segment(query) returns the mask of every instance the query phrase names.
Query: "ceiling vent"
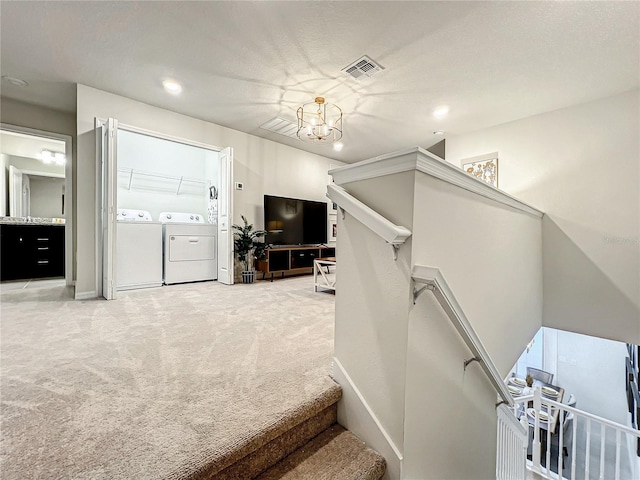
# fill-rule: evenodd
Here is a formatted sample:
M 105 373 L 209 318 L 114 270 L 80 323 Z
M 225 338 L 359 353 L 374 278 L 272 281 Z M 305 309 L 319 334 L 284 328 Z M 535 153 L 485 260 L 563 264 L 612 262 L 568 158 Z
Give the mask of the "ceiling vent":
M 290 121 L 286 120 L 276 117 L 260 126 L 260 128 L 282 135 L 293 138 L 297 138 L 297 124 Z
M 377 73 L 378 73 L 385 69 L 366 55 L 341 70 L 345 74 L 354 78 L 357 80 L 362 80 L 371 77 Z

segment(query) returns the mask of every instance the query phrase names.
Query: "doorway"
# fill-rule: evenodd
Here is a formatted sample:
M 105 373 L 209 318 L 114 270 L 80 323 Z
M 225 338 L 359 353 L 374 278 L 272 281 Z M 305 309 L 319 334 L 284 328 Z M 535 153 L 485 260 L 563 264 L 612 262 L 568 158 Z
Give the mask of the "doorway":
M 229 224 L 232 217 L 232 148 L 224 149 L 121 124 L 115 119 L 96 119 L 97 186 L 96 272 L 97 295 L 109 299 L 116 299 L 117 291 L 187 281 L 216 280 L 226 284 L 233 283 L 233 236 L 229 230 Z M 171 244 L 167 238 L 169 230 L 176 246 L 183 237 L 188 240 L 189 252 L 170 253 Z M 144 252 L 136 252 L 132 239 L 148 236 L 145 245 L 155 245 Z M 148 267 L 144 269 L 132 268 L 133 263 L 126 260 L 125 256 L 130 256 L 140 263 L 142 253 Z M 162 223 L 160 254 L 156 250 L 157 229 L 153 224 Z M 175 226 L 176 221 L 189 223 L 189 217 L 200 225 Z M 158 262 L 162 263 L 162 279 L 153 273 Z M 171 270 L 177 275 L 169 277 L 169 259 L 185 264 L 171 264 Z
M 67 286 L 73 285 L 73 235 L 72 200 L 73 196 L 72 141 L 71 136 L 0 123 L 0 216 L 5 217 L 7 242 L 2 249 L 12 249 L 9 238 L 13 230 L 36 224 L 40 230 L 50 230 L 52 234 L 51 245 L 33 245 L 33 250 L 20 242 L 21 251 L 19 261 L 21 265 L 36 264 L 41 265 L 42 269 L 35 270 L 24 267 L 18 275 L 36 278 L 64 277 L 64 281 Z M 10 252 L 3 251 L 3 258 L 18 258 Z M 42 258 L 30 258 L 38 255 L 41 249 Z M 10 273 L 7 278 L 17 276 Z

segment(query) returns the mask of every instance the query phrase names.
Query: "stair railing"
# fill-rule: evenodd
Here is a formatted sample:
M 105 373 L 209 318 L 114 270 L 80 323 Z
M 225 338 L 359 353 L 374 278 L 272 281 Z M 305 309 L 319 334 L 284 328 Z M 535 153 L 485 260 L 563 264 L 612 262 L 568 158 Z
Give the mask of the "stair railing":
M 556 434 L 552 435 L 551 429 L 546 428 L 546 434 L 541 437 L 540 428 L 541 422 L 540 415 L 532 415 L 533 425 L 529 430 L 531 439 L 531 460 L 527 466 L 545 478 L 554 479 L 568 478 L 572 480 L 576 478 L 578 440 L 577 442 L 578 421 L 583 422 L 586 430 L 586 442 L 579 447 L 583 450 L 580 457 L 585 459 L 581 467 L 584 471 L 584 478 L 590 478 L 592 434 L 600 436 L 599 459 L 599 472 L 598 479 L 603 480 L 621 480 L 621 448 L 632 440 L 634 445 L 640 437 L 640 432 L 631 428 L 561 403 L 541 395 L 540 389 L 536 388 L 533 395 L 517 397 L 515 405 L 512 410 L 514 417 L 527 418 L 527 405 L 533 401 L 533 412 L 546 411 L 551 418 L 558 411 L 558 420 L 555 428 Z M 606 471 L 606 437 L 607 431 L 615 433 L 615 460 L 613 466 L 613 476 L 610 471 Z M 569 467 L 565 464 L 564 457 L 569 455 L 570 450 L 570 476 L 564 477 L 564 469 Z M 552 472 L 554 464 L 552 450 L 557 439 L 557 445 L 555 466 L 557 472 Z M 544 465 L 542 464 L 543 442 L 546 438 L 546 449 L 544 453 Z M 569 414 L 573 414 L 573 421 L 567 418 Z M 567 437 L 571 438 L 569 444 Z
M 505 403 L 510 406 L 514 406 L 514 401 L 499 373 L 495 365 L 462 309 L 441 272 L 438 268 L 418 265 L 414 265 L 412 272 L 412 278 L 415 284 L 424 284 L 422 288 L 414 287 L 414 304 L 420 294 L 426 290 L 431 291 L 474 356 L 464 362 L 464 369 L 472 362 L 477 361 L 480 365 L 491 383 L 502 399 L 501 403 Z
M 497 438 L 496 461 L 496 480 L 507 480 L 522 479 L 526 478 L 526 461 L 528 437 L 528 431 L 516 418 L 510 408 L 503 404 L 497 406 Z
M 343 219 L 345 211 L 370 229 L 393 247 L 394 255 L 394 259 L 397 259 L 397 251 L 399 246 L 405 243 L 406 239 L 411 235 L 411 231 L 405 227 L 396 225 L 362 202 L 348 193 L 343 188 L 336 185 L 328 185 L 327 190 L 327 196 L 340 207 L 343 213 Z

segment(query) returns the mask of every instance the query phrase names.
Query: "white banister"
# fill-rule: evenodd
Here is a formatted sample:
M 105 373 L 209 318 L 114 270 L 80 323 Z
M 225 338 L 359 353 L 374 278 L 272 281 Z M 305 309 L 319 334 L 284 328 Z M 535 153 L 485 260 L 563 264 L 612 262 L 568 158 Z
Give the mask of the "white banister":
M 508 480 L 525 478 L 526 472 L 526 455 L 528 432 L 515 417 L 508 406 L 503 405 L 499 405 L 497 409 L 497 430 L 498 446 L 496 454 L 496 480 Z
M 415 265 L 412 270 L 412 276 L 414 283 L 425 284 L 424 289 L 414 290 L 414 301 L 426 289 L 431 290 L 438 301 L 474 356 L 473 360 L 478 361 L 492 384 L 504 402 L 511 406 L 515 405 L 513 399 L 497 370 L 495 365 L 452 292 L 440 270 L 434 267 Z M 465 362 L 465 367 L 470 361 Z
M 409 236 L 411 236 L 411 231 L 405 227 L 396 225 L 372 209 L 337 185 L 327 185 L 327 196 L 341 208 L 370 229 L 391 245 L 400 245 L 404 243 Z
M 547 447 L 544 468 L 541 463 L 540 423 L 539 415 L 535 415 L 533 422 L 532 460 L 528 467 L 545 478 L 556 479 L 561 479 L 565 478 L 562 474 L 564 466 L 563 452 L 566 440 L 563 422 L 566 413 L 573 414 L 571 449 L 571 468 L 570 479 L 582 478 L 577 476 L 577 459 L 578 447 L 583 453 L 580 457 L 585 459 L 580 466 L 583 470 L 585 478 L 590 478 L 590 469 L 595 469 L 595 465 L 591 465 L 590 457 L 592 430 L 600 433 L 599 479 L 611 478 L 617 480 L 621 479 L 620 451 L 623 441 L 631 440 L 635 443 L 640 437 L 640 432 L 631 428 L 547 398 L 540 395 L 540 390 L 536 389 L 533 395 L 522 396 L 515 399 L 516 406 L 508 412 L 515 418 L 514 412 L 526 417 L 526 407 L 529 402 L 533 402 L 534 411 L 548 410 L 550 419 L 558 410 L 558 420 L 555 428 L 558 441 L 557 462 L 551 457 L 551 445 L 552 437 L 550 429 L 546 429 Z M 615 462 L 607 467 L 605 462 L 607 449 L 606 436 L 607 429 L 615 430 Z M 577 424 L 579 420 L 586 423 L 585 429 L 586 441 L 578 442 L 577 435 Z M 613 467 L 613 475 L 604 469 Z M 551 470 L 551 466 L 557 466 L 557 473 Z M 498 451 L 502 448 L 499 439 Z

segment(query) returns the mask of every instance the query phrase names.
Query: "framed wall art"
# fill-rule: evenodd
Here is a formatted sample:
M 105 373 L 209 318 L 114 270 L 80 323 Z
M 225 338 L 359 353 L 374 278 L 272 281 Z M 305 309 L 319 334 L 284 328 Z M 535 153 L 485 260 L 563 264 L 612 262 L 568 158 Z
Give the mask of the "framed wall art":
M 477 178 L 494 187 L 498 188 L 498 153 L 493 153 L 462 160 L 462 169 L 467 173 Z

